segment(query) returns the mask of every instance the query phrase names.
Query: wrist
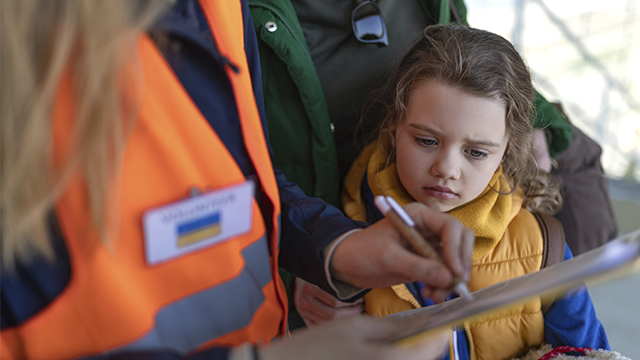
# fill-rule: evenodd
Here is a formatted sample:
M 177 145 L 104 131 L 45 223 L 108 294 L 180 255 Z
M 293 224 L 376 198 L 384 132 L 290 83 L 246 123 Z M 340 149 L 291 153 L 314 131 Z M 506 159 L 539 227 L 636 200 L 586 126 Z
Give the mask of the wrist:
M 345 233 L 332 242 L 325 251 L 325 274 L 328 284 L 335 293 L 337 298 L 340 300 L 350 299 L 365 290 L 357 287 L 356 287 L 344 281 L 340 277 L 340 273 L 339 266 L 337 269 L 333 260 L 334 256 L 336 250 L 341 243 L 350 236 L 359 231 L 364 229 L 354 229 Z
M 345 240 L 350 236 L 357 232 L 363 230 L 358 228 L 359 229 L 353 229 L 344 233 L 329 244 L 325 250 L 325 257 L 324 264 L 325 274 L 326 278 L 331 285 L 332 279 L 340 279 L 340 270 L 336 268 L 335 264 L 334 257 L 336 250 L 341 244 Z

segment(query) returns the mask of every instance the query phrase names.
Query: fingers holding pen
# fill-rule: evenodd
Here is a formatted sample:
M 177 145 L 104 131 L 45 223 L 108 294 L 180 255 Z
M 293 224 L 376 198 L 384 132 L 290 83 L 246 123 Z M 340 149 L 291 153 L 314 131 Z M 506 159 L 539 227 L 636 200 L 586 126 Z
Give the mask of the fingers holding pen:
M 382 287 L 412 281 L 420 281 L 436 289 L 449 290 L 455 277 L 467 279 L 471 263 L 471 254 L 475 238 L 472 232 L 451 216 L 434 211 L 419 203 L 411 203 L 405 207 L 409 214 L 400 208 L 398 214 L 414 219 L 409 225 L 393 217 L 382 219 L 364 230 L 351 234 L 335 248 L 330 263 L 332 277 L 362 288 Z M 424 238 L 431 238 L 442 244 L 442 254 L 433 256 L 423 255 L 411 245 L 412 231 L 424 244 Z
M 424 205 L 419 203 L 412 203 L 405 206 L 406 211 L 409 213 L 416 223 L 416 227 L 422 234 L 426 238 L 437 236 L 440 240 L 442 248 L 442 259 L 454 274 L 465 280 L 468 280 L 471 264 L 471 260 L 475 239 L 474 233 L 469 229 L 464 226 L 456 219 L 446 214 L 431 210 Z

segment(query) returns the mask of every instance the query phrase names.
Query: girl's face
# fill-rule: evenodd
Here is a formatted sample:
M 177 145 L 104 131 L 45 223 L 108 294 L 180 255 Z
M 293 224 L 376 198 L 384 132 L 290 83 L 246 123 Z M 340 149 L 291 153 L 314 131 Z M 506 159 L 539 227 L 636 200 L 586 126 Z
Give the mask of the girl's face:
M 508 140 L 505 127 L 506 111 L 505 106 L 497 100 L 478 96 L 438 82 L 422 80 L 416 83 L 410 98 L 406 121 L 391 135 L 396 147 L 396 160 L 399 177 L 405 188 L 414 199 L 434 210 L 446 212 L 469 202 L 477 197 L 487 186 L 492 176 L 499 166 L 504 155 Z

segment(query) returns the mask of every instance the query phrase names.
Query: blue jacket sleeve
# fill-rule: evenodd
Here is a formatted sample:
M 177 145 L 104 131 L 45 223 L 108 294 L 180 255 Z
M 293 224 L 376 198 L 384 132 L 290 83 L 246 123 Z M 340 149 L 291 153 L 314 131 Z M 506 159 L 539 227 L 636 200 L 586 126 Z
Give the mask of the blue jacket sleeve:
M 596 349 L 603 349 L 610 350 L 610 348 L 604 328 L 596 316 L 595 310 L 587 289 L 584 284 L 575 287 L 559 299 L 556 299 L 544 315 L 545 326 L 544 331 L 544 337 L 545 341 L 555 347 L 560 346 L 589 347 Z M 572 258 L 572 254 L 568 246 L 565 246 L 565 260 Z

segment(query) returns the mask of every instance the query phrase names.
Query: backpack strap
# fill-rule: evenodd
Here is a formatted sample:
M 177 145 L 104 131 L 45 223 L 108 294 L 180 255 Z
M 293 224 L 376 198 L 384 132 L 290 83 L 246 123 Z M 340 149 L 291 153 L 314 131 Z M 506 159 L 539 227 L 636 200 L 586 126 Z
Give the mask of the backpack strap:
M 550 215 L 533 212 L 533 214 L 540 226 L 543 238 L 544 246 L 541 269 L 554 265 L 563 261 L 565 250 L 565 235 L 561 223 L 556 219 Z M 544 297 L 542 310 L 545 314 L 556 298 L 556 292 Z
M 565 235 L 561 223 L 553 217 L 547 214 L 533 213 L 540 226 L 543 238 L 544 244 L 543 260 L 541 265 L 541 269 L 558 263 L 562 262 L 564 258 L 565 246 Z

